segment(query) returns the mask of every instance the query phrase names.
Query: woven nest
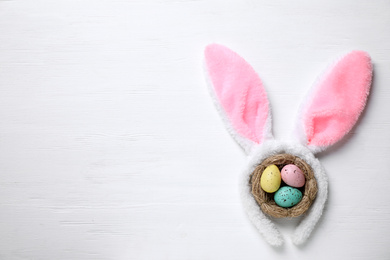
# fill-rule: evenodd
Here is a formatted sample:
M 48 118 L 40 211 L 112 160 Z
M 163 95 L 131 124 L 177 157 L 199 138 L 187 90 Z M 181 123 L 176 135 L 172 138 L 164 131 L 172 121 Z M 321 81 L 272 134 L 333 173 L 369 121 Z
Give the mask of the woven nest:
M 279 218 L 290 217 L 296 217 L 301 215 L 307 211 L 313 202 L 316 196 L 318 190 L 317 185 L 312 168 L 303 160 L 300 158 L 290 154 L 276 154 L 278 155 L 271 156 L 266 159 L 259 165 L 256 168 L 252 174 L 250 179 L 250 183 L 252 187 L 252 193 L 254 197 L 264 213 L 273 217 Z M 306 181 L 304 187 L 300 188 L 302 192 L 303 196 L 302 200 L 296 205 L 290 208 L 284 208 L 277 205 L 273 198 L 275 193 L 267 193 L 263 191 L 260 185 L 260 179 L 262 174 L 266 167 L 273 164 L 276 165 L 281 170 L 286 164 L 293 164 L 300 168 L 304 174 Z

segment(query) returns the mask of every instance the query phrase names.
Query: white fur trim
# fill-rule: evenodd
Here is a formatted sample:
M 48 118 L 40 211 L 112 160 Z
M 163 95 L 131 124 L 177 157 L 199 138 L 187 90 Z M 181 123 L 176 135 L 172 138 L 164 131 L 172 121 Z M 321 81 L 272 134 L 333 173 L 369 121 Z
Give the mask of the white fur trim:
M 260 145 L 246 138 L 241 135 L 236 131 L 228 118 L 217 97 L 212 83 L 208 73 L 206 64 L 204 61 L 203 65 L 205 77 L 210 95 L 217 110 L 224 123 L 226 128 L 233 138 L 244 150 L 247 155 L 251 154 L 256 148 L 256 147 Z M 268 116 L 265 125 L 264 124 L 263 138 L 262 142 L 273 139 L 272 130 L 272 126 L 271 109 L 269 106 L 268 112 Z
M 241 196 L 244 207 L 250 219 L 258 230 L 263 235 L 267 242 L 274 246 L 279 246 L 283 244 L 283 239 L 273 222 L 261 210 L 251 193 L 251 187 L 249 183 L 251 174 L 256 167 L 260 163 L 269 156 L 281 153 L 288 153 L 299 157 L 304 160 L 312 167 L 318 186 L 318 191 L 317 196 L 308 213 L 301 222 L 296 229 L 292 241 L 298 245 L 304 243 L 308 238 L 322 214 L 323 209 L 327 198 L 328 183 L 324 168 L 320 164 L 319 160 L 315 158 L 313 154 L 308 148 L 297 143 L 293 143 L 278 141 L 268 141 L 258 147 L 250 158 L 247 166 L 242 175 L 241 184 Z
M 307 109 L 310 105 L 316 93 L 316 91 L 320 84 L 319 84 L 330 72 L 333 67 L 334 66 L 330 66 L 326 68 L 326 69 L 323 73 L 318 76 L 305 96 L 301 102 L 296 117 L 295 121 L 295 125 L 293 133 L 293 137 L 297 140 L 303 145 L 307 145 L 308 142 L 304 127 L 303 121 L 303 116 L 307 110 Z M 326 149 L 328 147 L 307 146 L 310 151 L 314 154 L 315 154 L 322 151 Z

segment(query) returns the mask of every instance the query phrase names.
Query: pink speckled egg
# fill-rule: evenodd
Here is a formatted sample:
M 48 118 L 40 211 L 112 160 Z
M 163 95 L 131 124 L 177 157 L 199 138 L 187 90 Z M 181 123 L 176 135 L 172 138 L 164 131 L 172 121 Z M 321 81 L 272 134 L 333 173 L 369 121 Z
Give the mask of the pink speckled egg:
M 287 164 L 289 165 L 284 166 L 281 171 L 281 177 L 284 182 L 288 185 L 294 187 L 299 188 L 305 185 L 305 177 L 301 169 L 296 166 L 297 165 L 291 164 Z

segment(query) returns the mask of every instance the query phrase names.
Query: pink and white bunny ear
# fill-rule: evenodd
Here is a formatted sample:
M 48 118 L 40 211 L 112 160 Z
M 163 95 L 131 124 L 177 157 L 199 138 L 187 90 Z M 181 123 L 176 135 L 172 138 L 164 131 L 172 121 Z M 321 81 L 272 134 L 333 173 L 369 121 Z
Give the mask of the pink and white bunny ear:
M 237 142 L 242 146 L 247 153 L 251 152 L 255 146 L 261 143 L 266 139 L 272 137 L 271 130 L 271 123 L 269 103 L 265 90 L 259 77 L 251 66 L 242 58 L 237 54 L 224 46 L 216 44 L 211 44 L 206 47 L 205 52 L 205 61 L 210 80 L 213 87 L 211 92 L 228 129 Z
M 345 136 L 350 131 L 357 121 L 359 116 L 364 109 L 371 85 L 372 75 L 372 67 L 371 60 L 368 54 L 362 51 L 352 51 L 339 60 L 333 67 L 329 69 L 313 88 L 309 96 L 309 102 L 301 109 L 300 120 L 298 130 L 302 140 L 313 152 L 318 152 L 323 150 L 337 142 Z

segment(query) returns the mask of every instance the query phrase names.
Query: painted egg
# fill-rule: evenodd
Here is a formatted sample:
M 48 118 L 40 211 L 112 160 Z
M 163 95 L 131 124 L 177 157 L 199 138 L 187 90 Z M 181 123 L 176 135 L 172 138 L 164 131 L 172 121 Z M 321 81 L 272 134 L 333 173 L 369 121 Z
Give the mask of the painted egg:
M 302 197 L 302 192 L 299 190 L 295 188 L 288 186 L 284 186 L 279 189 L 274 195 L 274 200 L 276 204 L 282 207 L 286 208 L 291 207 L 297 204 L 301 201 Z
M 305 177 L 301 169 L 295 165 L 293 164 L 289 164 L 285 166 L 284 166 L 281 171 L 281 177 L 282 179 L 287 185 L 298 188 L 303 187 L 305 183 Z
M 279 170 L 277 166 L 275 165 L 270 165 L 262 172 L 260 183 L 261 187 L 265 192 L 272 193 L 278 190 L 280 186 L 281 182 L 281 175 Z

